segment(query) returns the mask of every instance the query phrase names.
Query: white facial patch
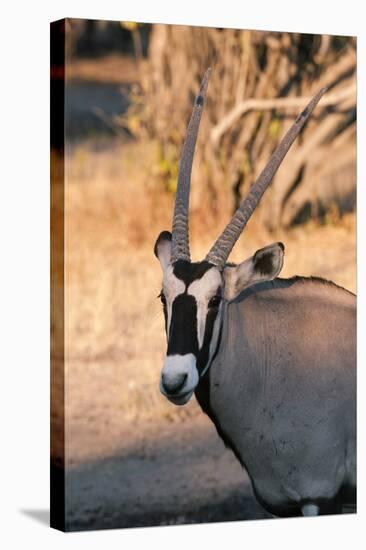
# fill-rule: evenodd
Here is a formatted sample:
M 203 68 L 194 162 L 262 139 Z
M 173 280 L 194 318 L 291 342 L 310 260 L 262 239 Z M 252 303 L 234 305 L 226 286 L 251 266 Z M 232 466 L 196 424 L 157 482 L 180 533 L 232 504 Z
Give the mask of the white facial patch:
M 172 312 L 172 305 L 175 298 L 180 294 L 185 293 L 185 284 L 173 274 L 173 268 L 170 264 L 164 272 L 163 279 L 163 291 L 166 298 L 167 304 L 167 334 L 169 334 Z
M 208 311 L 208 302 L 213 295 L 214 295 L 221 283 L 221 276 L 219 270 L 215 267 L 210 269 L 204 274 L 202 278 L 191 283 L 188 288 L 187 293 L 195 297 L 197 304 L 197 319 L 198 339 L 199 349 L 201 349 L 203 344 L 207 313 Z

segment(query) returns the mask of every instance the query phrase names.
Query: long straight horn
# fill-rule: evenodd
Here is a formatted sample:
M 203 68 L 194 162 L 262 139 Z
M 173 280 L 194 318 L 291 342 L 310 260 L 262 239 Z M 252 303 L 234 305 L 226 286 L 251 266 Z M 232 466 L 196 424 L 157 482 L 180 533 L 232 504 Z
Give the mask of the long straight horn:
M 188 126 L 186 139 L 184 144 L 180 162 L 173 220 L 172 227 L 172 254 L 171 261 L 173 262 L 179 259 L 190 261 L 189 236 L 188 222 L 190 185 L 192 166 L 196 142 L 208 84 L 211 70 L 210 67 L 206 72 L 202 81 L 199 92 L 195 100 L 194 106 L 190 121 Z
M 283 159 L 306 122 L 315 107 L 327 89 L 323 88 L 315 95 L 307 106 L 296 119 L 293 125 L 286 134 L 272 155 L 267 165 L 263 170 L 258 178 L 252 186 L 248 195 L 239 206 L 231 220 L 206 256 L 206 260 L 220 268 L 223 268 L 230 253 L 265 191 L 270 184 Z

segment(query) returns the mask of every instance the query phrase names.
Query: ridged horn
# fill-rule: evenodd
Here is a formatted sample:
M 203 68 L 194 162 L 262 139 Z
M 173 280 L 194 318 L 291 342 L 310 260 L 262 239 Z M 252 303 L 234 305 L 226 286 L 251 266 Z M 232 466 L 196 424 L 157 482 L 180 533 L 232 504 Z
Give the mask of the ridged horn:
M 232 249 L 247 223 L 265 191 L 268 187 L 286 154 L 308 119 L 313 110 L 325 92 L 327 88 L 323 88 L 315 95 L 304 110 L 299 114 L 294 123 L 273 153 L 268 163 L 252 186 L 247 196 L 242 202 L 234 214 L 231 220 L 228 224 L 207 255 L 206 260 L 222 269 L 226 262 Z
M 195 100 L 192 115 L 188 126 L 186 138 L 184 143 L 180 162 L 174 211 L 172 226 L 172 253 L 171 262 L 181 259 L 190 261 L 189 238 L 188 218 L 189 212 L 189 203 L 190 185 L 192 166 L 196 142 L 208 84 L 211 70 L 210 67 L 204 75 L 199 92 Z

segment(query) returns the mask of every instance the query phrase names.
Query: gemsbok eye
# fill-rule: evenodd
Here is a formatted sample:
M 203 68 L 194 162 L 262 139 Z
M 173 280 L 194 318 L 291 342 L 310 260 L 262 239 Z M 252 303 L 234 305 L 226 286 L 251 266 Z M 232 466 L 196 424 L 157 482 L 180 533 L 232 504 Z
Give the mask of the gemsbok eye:
M 160 297 L 161 302 L 163 305 L 164 307 L 166 304 L 166 298 L 162 290 L 158 296 L 159 299 Z
M 217 295 L 216 295 L 212 297 L 209 302 L 208 305 L 209 308 L 215 308 L 219 307 L 221 300 L 221 296 Z

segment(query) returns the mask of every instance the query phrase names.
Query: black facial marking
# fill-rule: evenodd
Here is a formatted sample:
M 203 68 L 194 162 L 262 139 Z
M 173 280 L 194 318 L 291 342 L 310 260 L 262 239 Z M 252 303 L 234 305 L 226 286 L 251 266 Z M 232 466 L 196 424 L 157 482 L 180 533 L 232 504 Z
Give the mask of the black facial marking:
M 274 269 L 273 260 L 273 253 L 271 252 L 263 253 L 260 255 L 257 251 L 253 258 L 255 270 L 259 272 L 264 275 L 267 275 L 272 273 Z
M 177 260 L 173 265 L 173 272 L 176 277 L 184 282 L 187 288 L 193 281 L 201 279 L 208 270 L 214 266 L 211 263 L 206 261 L 191 263 L 185 260 Z
M 198 357 L 197 320 L 197 305 L 194 297 L 185 293 L 177 296 L 173 302 L 172 307 L 172 313 L 169 334 L 167 355 L 174 355 L 176 354 L 183 355 L 191 353 Z
M 165 323 L 165 331 L 167 334 L 167 324 L 168 320 L 167 311 L 167 305 L 166 298 L 162 290 L 158 296 L 160 299 L 163 306 L 164 319 Z
M 209 309 L 207 314 L 202 349 L 199 350 L 198 340 L 197 315 L 197 303 L 194 296 L 187 294 L 187 289 L 191 283 L 202 278 L 208 270 L 214 266 L 209 262 L 205 261 L 193 263 L 183 260 L 178 260 L 173 265 L 173 274 L 185 284 L 185 292 L 177 296 L 173 302 L 170 328 L 168 338 L 168 355 L 193 353 L 196 356 L 198 365 L 203 369 L 209 358 L 209 349 L 214 325 L 221 299 L 221 288 L 218 288 L 216 294 L 211 299 L 208 305 Z
M 205 327 L 205 331 L 204 335 L 203 344 L 198 357 L 197 366 L 199 373 L 201 373 L 207 363 L 209 359 L 210 346 L 212 338 L 213 329 L 218 312 L 218 308 L 213 308 L 208 310 Z
M 208 303 L 208 307 L 211 309 L 217 309 L 219 306 L 221 302 L 221 296 L 218 291 L 209 301 Z

